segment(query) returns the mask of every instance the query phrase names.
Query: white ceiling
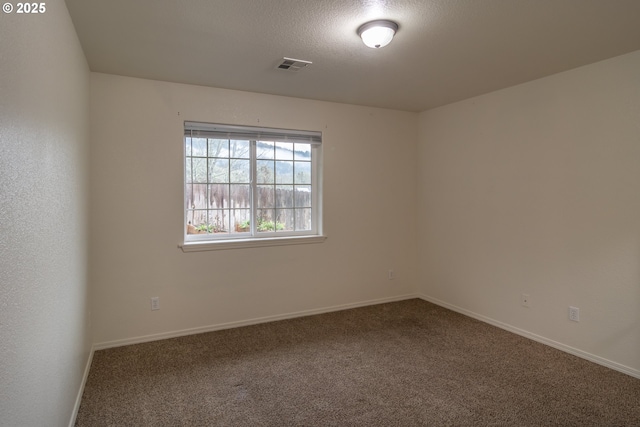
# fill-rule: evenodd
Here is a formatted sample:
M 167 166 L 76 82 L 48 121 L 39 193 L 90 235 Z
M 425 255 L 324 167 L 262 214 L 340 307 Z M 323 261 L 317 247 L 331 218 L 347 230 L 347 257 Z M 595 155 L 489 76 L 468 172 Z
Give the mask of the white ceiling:
M 510 86 L 640 49 L 640 0 L 65 0 L 92 71 L 151 79 L 412 111 L 420 111 Z M 365 47 L 355 32 L 363 22 L 381 18 L 394 20 L 401 27 L 390 46 L 376 50 Z M 312 65 L 297 73 L 275 69 L 284 56 L 312 61 Z

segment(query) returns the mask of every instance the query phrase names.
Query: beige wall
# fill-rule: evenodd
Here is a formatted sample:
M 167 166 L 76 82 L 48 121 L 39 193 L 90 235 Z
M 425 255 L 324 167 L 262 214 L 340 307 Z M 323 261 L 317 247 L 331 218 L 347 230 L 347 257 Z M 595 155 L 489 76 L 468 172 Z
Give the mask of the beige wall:
M 95 326 L 95 343 L 111 345 L 138 338 L 298 312 L 398 297 L 415 292 L 415 219 L 417 114 L 153 81 L 91 73 L 91 168 L 92 190 L 91 206 L 93 307 Z M 184 120 L 323 131 L 324 145 L 324 229 L 328 239 L 321 244 L 184 253 L 178 248 L 183 232 L 183 165 L 182 136 Z M 160 296 L 160 311 L 150 311 L 150 297 Z M 387 269 L 395 269 L 398 278 L 388 281 Z M 399 227 L 389 220 L 396 215 L 402 221 Z
M 420 119 L 419 217 L 423 226 L 420 232 L 421 291 L 426 297 L 556 342 L 604 361 L 610 361 L 637 376 L 640 372 L 640 54 L 637 52 L 422 113 Z M 580 307 L 581 322 L 568 321 L 568 305 Z M 531 308 L 520 306 L 521 293 L 530 294 Z
M 0 426 L 64 426 L 71 422 L 92 342 L 87 301 L 88 199 L 88 141 L 89 71 L 64 2 L 60 0 L 46 1 L 46 13 L 39 15 L 2 14 L 0 26 Z

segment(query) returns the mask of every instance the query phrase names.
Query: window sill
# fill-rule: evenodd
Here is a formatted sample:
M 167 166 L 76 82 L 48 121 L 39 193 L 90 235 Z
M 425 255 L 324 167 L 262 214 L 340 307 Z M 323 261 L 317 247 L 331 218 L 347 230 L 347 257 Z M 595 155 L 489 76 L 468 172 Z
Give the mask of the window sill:
M 320 236 L 314 235 L 312 236 L 278 237 L 274 238 L 244 239 L 233 240 L 215 241 L 186 242 L 178 247 L 184 252 L 193 252 L 219 250 L 236 249 L 277 246 L 289 245 L 310 244 L 321 243 L 326 240 L 327 236 Z

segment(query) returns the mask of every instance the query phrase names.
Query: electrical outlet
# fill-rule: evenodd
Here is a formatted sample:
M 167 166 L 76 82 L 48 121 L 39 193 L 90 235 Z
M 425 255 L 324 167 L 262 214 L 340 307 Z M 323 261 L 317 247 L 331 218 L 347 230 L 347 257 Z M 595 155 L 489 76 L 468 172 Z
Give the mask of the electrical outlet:
M 569 309 L 569 320 L 573 321 L 578 322 L 580 321 L 579 316 L 579 308 L 577 307 L 570 306 Z
M 160 309 L 159 298 L 160 297 L 152 297 L 151 300 L 151 310 L 158 310 Z
M 394 270 L 388 270 L 388 279 L 391 280 L 395 279 L 395 274 Z
M 530 295 L 528 294 L 523 294 L 525 293 L 521 294 L 521 305 L 525 307 L 530 307 Z

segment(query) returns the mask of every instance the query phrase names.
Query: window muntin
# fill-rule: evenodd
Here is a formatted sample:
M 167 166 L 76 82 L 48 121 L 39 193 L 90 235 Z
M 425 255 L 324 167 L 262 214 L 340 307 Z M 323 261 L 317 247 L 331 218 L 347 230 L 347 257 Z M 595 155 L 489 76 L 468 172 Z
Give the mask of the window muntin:
M 319 175 L 320 133 L 219 125 L 185 122 L 185 241 L 214 241 L 236 239 L 251 239 L 264 237 L 311 236 L 320 234 L 319 189 L 318 179 Z

